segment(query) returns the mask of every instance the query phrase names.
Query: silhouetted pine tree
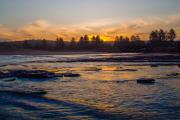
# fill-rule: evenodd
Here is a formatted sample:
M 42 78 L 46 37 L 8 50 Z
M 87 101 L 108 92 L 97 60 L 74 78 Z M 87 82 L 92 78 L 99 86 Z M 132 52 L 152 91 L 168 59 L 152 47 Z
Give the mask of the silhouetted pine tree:
M 93 36 L 91 42 L 91 48 L 94 50 L 101 50 L 99 49 L 103 48 L 103 39 L 102 41 L 99 35 L 95 36 L 97 37 Z
M 56 41 L 56 49 L 59 50 L 64 50 L 65 48 L 65 44 L 63 38 L 57 38 Z
M 78 48 L 82 50 L 88 50 L 90 48 L 89 45 L 89 39 L 88 35 L 83 36 L 85 37 L 80 37 L 80 39 L 78 43 Z
M 75 48 L 76 50 L 77 44 L 74 37 L 73 37 L 70 42 L 69 47 L 69 48 L 74 50 Z
M 134 36 L 133 34 L 131 37 L 131 48 L 129 48 L 133 51 L 131 52 L 138 51 L 139 52 L 145 49 L 145 45 L 144 41 L 141 41 L 141 37 L 140 39 L 139 35 Z

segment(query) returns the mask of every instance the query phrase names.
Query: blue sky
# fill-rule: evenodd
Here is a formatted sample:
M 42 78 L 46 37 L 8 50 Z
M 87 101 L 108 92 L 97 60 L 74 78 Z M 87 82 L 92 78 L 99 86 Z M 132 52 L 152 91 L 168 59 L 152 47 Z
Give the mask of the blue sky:
M 127 20 L 131 25 L 134 20 L 142 20 L 146 22 L 151 21 L 165 20 L 175 18 L 179 18 L 180 14 L 180 0 L 0 0 L 0 24 L 3 29 L 10 30 L 20 29 L 25 26 L 27 26 L 32 23 L 40 23 L 40 20 L 43 24 L 46 23 L 55 26 L 63 27 L 67 26 L 67 28 L 72 27 L 79 25 L 81 27 L 83 26 L 79 24 L 91 24 L 97 21 L 101 22 L 102 21 L 105 23 L 101 26 L 108 26 L 113 24 L 124 25 Z M 161 27 L 166 29 L 165 25 Z M 96 23 L 97 27 L 98 27 L 98 22 Z M 97 33 L 97 31 L 94 32 Z M 87 26 L 90 27 L 92 26 Z M 79 30 L 82 31 L 84 30 Z

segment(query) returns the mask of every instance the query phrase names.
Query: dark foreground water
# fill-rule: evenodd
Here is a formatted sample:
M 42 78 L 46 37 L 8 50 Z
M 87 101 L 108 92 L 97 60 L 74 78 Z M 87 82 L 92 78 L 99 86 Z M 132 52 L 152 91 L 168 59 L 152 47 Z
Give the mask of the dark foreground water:
M 180 73 L 180 67 L 177 65 L 180 61 L 172 62 L 135 62 L 91 62 L 90 60 L 87 62 L 77 61 L 81 59 L 112 58 L 119 56 L 127 57 L 136 56 L 137 54 L 95 54 L 91 55 L 63 55 L 41 56 L 0 56 L 0 70 L 25 69 L 31 69 L 46 70 L 57 73 L 68 72 L 77 73 L 81 74 L 81 77 L 73 78 L 64 77 L 60 78 L 42 80 L 34 79 L 17 79 L 14 81 L 9 81 L 6 79 L 0 79 L 0 120 L 43 120 L 50 119 L 59 120 L 63 119 L 67 120 L 76 119 L 104 120 L 108 119 L 117 120 L 180 120 L 180 76 L 174 74 Z M 136 80 L 140 78 L 152 78 L 156 79 L 156 83 L 151 85 L 137 84 Z M 32 95 L 23 94 L 24 91 L 31 91 L 35 92 L 40 89 L 47 91 L 46 95 Z M 161 66 L 151 66 L 158 63 Z M 68 62 L 72 60 L 78 60 L 75 62 Z

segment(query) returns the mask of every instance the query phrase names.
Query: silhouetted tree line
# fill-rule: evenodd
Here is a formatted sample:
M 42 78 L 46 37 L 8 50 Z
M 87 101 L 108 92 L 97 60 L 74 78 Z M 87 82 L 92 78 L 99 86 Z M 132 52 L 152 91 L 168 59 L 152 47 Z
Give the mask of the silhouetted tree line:
M 169 31 L 165 31 L 162 29 L 158 30 L 155 30 L 150 33 L 148 41 L 142 41 L 139 35 L 132 35 L 130 38 L 125 36 L 116 36 L 114 42 L 109 42 L 103 41 L 99 35 L 90 37 L 87 35 L 82 36 L 79 40 L 77 40 L 73 37 L 69 42 L 65 41 L 62 37 L 58 37 L 55 41 L 43 39 L 44 40 L 27 40 L 16 42 L 1 42 L 0 45 L 0 49 L 4 48 L 8 49 L 9 47 L 13 48 L 13 47 L 17 48 L 30 49 L 47 50 L 66 51 L 98 51 L 127 52 L 174 52 L 178 53 L 180 52 L 179 47 L 180 49 L 180 41 L 175 41 L 176 37 L 176 33 L 174 29 L 170 29 Z

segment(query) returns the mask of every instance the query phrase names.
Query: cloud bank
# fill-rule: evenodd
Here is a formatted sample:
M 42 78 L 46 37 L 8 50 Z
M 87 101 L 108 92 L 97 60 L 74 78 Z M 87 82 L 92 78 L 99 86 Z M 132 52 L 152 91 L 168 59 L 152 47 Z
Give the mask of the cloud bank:
M 14 40 L 35 39 L 45 39 L 54 40 L 58 37 L 62 37 L 66 40 L 70 40 L 73 36 L 77 39 L 81 36 L 85 34 L 87 34 L 91 36 L 94 35 L 100 35 L 106 40 L 114 40 L 114 37 L 118 35 L 130 36 L 134 34 L 136 34 L 140 35 L 142 39 L 147 40 L 151 31 L 155 29 L 159 29 L 161 28 L 167 30 L 171 29 L 169 28 L 173 28 L 176 30 L 177 34 L 178 35 L 180 34 L 180 17 L 179 15 L 175 15 L 170 17 L 164 18 L 153 17 L 144 19 L 139 19 L 129 20 L 122 22 L 123 21 L 119 22 L 119 18 L 117 19 L 106 19 L 94 21 L 73 25 L 65 25 L 55 24 L 45 20 L 37 20 L 17 28 L 13 28 L 7 27 L 1 24 L 0 25 L 0 40 Z M 176 36 L 179 40 L 180 36 Z

